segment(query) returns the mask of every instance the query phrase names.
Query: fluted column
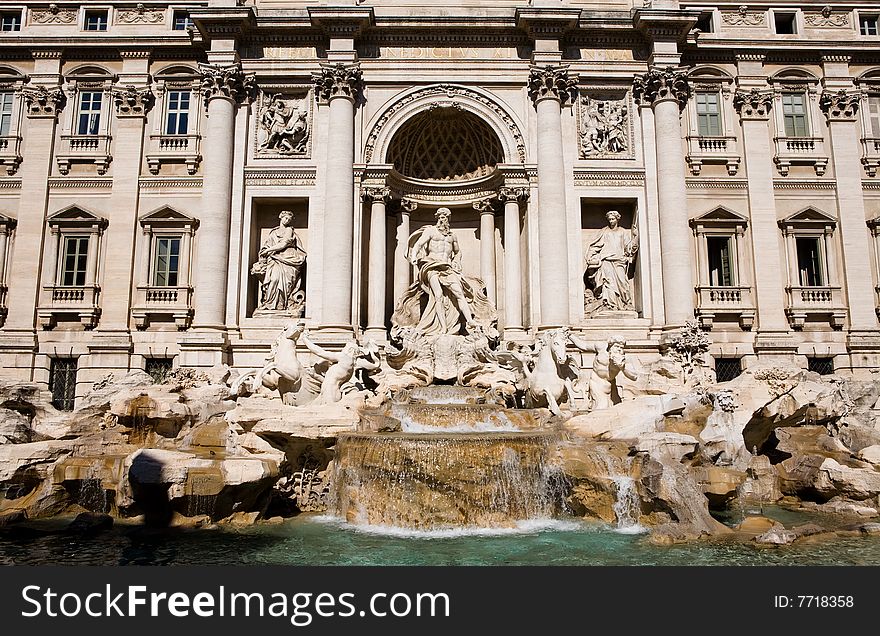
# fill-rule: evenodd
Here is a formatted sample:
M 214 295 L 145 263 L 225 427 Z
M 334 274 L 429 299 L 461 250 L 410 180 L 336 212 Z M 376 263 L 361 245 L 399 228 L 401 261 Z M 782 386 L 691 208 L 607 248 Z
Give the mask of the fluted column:
M 353 274 L 354 204 L 354 121 L 355 103 L 362 91 L 363 80 L 359 64 L 326 64 L 315 77 L 316 99 L 329 105 L 328 151 L 326 160 L 324 221 L 322 303 L 322 322 L 324 326 L 351 329 L 352 281 Z
M 399 203 L 397 236 L 394 259 L 394 286 L 393 291 L 394 295 L 393 302 L 395 306 L 409 286 L 411 277 L 411 266 L 407 259 L 408 240 L 411 234 L 410 221 L 410 215 L 416 209 L 417 205 L 414 201 L 404 199 Z
M 528 190 L 524 188 L 516 188 L 502 187 L 499 192 L 499 198 L 504 204 L 504 271 L 505 329 L 519 329 L 523 327 L 522 310 L 522 277 L 520 243 L 520 202 L 528 200 Z
M 682 151 L 680 111 L 686 105 L 690 90 L 685 74 L 673 68 L 655 68 L 634 79 L 634 97 L 644 105 L 650 105 L 654 113 L 656 149 L 663 155 L 657 158 L 658 199 L 659 205 L 661 265 L 667 326 L 677 326 L 694 318 L 694 285 L 690 250 L 691 236 L 688 220 L 685 180 L 685 163 Z
M 207 106 L 208 117 L 204 136 L 202 204 L 196 264 L 194 268 L 194 323 L 196 327 L 222 328 L 225 321 L 225 306 L 226 302 L 234 149 L 234 123 L 237 105 L 254 90 L 253 74 L 244 74 L 239 64 L 224 66 L 204 63 L 200 68 L 202 75 L 202 93 Z
M 569 321 L 569 287 L 565 189 L 566 185 L 561 126 L 561 107 L 573 98 L 577 78 L 569 74 L 567 66 L 532 66 L 529 79 L 529 93 L 535 104 L 537 114 L 538 228 L 540 312 L 542 326 L 566 325 Z
M 371 205 L 370 220 L 370 228 L 368 252 L 368 274 L 367 335 L 377 339 L 386 339 L 385 317 L 386 275 L 385 267 L 386 257 L 386 207 L 391 195 L 390 188 L 382 187 L 380 188 L 363 188 L 361 195 L 363 201 Z
M 785 313 L 785 287 L 784 264 L 780 256 L 773 176 L 772 154 L 768 124 L 772 102 L 772 94 L 766 90 L 755 88 L 749 91 L 741 90 L 734 95 L 734 107 L 739 112 L 743 136 L 744 161 L 747 175 L 750 224 L 753 249 L 755 294 L 756 298 L 759 335 L 763 338 L 768 334 L 782 334 L 788 330 L 788 322 Z M 792 264 L 796 275 L 792 280 L 797 281 L 796 265 Z
M 870 259 L 871 247 L 866 220 L 862 181 L 861 151 L 856 120 L 860 101 L 859 93 L 842 89 L 836 92 L 824 92 L 821 98 L 820 105 L 828 120 L 836 179 L 843 266 L 851 331 L 864 332 L 877 329 L 877 317 L 875 311 L 875 297 Z
M 473 202 L 473 208 L 480 212 L 480 265 L 481 277 L 485 285 L 486 293 L 493 305 L 497 305 L 495 261 L 495 240 L 494 205 L 491 199 Z

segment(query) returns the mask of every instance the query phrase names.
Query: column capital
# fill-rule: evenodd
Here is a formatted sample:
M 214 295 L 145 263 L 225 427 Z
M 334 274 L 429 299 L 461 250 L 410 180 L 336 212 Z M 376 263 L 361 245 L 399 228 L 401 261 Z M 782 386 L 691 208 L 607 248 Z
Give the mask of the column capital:
M 860 94 L 857 92 L 850 92 L 844 89 L 835 92 L 829 91 L 823 92 L 820 98 L 819 103 L 821 109 L 826 116 L 829 122 L 836 121 L 855 121 L 860 102 Z
M 155 97 L 149 87 L 137 87 L 133 85 L 127 85 L 123 87 L 113 87 L 112 93 L 117 116 L 122 117 L 145 117 L 155 102 Z
M 531 65 L 528 83 L 528 94 L 536 104 L 543 99 L 555 99 L 563 105 L 568 101 L 574 101 L 576 96 L 576 87 L 579 76 L 570 74 L 568 65 L 558 66 L 549 65 L 545 66 Z
M 391 198 L 391 188 L 387 187 L 363 187 L 361 190 L 361 198 L 363 202 L 368 203 L 379 201 L 387 203 Z
M 56 118 L 66 101 L 66 97 L 62 89 L 56 86 L 32 85 L 22 86 L 22 92 L 27 108 L 27 116 L 30 118 Z
M 254 73 L 244 73 L 239 63 L 227 65 L 199 63 L 199 70 L 201 77 L 201 91 L 206 103 L 215 98 L 223 98 L 238 102 L 250 97 L 254 94 L 256 87 Z
M 741 119 L 748 120 L 768 120 L 773 101 L 773 93 L 769 90 L 761 90 L 757 88 L 753 88 L 749 91 L 743 90 L 737 90 L 733 99 L 733 105 L 735 109 L 740 115 Z
M 316 100 L 326 103 L 335 98 L 345 98 L 356 102 L 363 89 L 364 85 L 361 68 L 359 63 L 346 64 L 341 61 L 334 64 L 323 64 L 320 71 L 313 74 Z
M 530 190 L 526 187 L 516 187 L 504 186 L 498 189 L 498 199 L 504 202 L 513 201 L 520 202 L 524 202 L 528 200 L 530 195 Z
M 493 200 L 492 198 L 488 198 L 472 202 L 472 207 L 476 210 L 480 212 L 481 215 L 493 215 L 494 217 L 495 212 Z
M 401 199 L 399 204 L 400 212 L 409 214 L 413 212 L 417 209 L 418 205 L 415 201 L 408 199 L 404 198 Z
M 663 68 L 652 68 L 647 73 L 634 77 L 633 92 L 636 101 L 644 105 L 652 106 L 663 101 L 676 101 L 680 108 L 684 108 L 690 95 L 691 89 L 686 73 L 682 69 L 675 67 L 667 67 Z

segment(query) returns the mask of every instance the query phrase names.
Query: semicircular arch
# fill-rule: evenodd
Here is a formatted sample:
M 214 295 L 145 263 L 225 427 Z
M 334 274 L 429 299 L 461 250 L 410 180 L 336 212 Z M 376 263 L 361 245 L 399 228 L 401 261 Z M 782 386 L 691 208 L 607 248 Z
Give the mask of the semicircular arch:
M 382 163 L 387 155 L 393 136 L 414 116 L 432 108 L 443 107 L 453 107 L 476 115 L 489 125 L 501 143 L 505 163 L 517 164 L 526 163 L 526 148 L 521 125 L 505 106 L 492 94 L 476 88 L 454 84 L 437 84 L 407 90 L 397 95 L 375 115 L 368 128 L 369 132 L 364 148 L 364 163 Z

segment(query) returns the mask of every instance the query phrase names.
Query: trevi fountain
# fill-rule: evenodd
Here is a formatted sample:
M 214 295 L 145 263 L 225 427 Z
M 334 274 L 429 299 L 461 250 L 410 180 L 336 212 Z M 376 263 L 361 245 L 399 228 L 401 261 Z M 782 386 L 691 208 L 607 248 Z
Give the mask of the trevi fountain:
M 705 361 L 710 339 L 695 321 L 668 336 L 659 360 L 641 364 L 618 333 L 594 342 L 565 327 L 544 329 L 519 342 L 500 340 L 495 308 L 481 279 L 462 272 L 461 246 L 450 227 L 451 209 L 440 207 L 434 221 L 411 233 L 406 257 L 415 275 L 395 305 L 389 342 L 353 339 L 337 351 L 320 346 L 301 319 L 303 267 L 307 257 L 285 211 L 261 248 L 251 274 L 260 278 L 260 309 L 286 311 L 290 316 L 263 365 L 246 371 L 219 365 L 204 371 L 179 368 L 158 379 L 139 371 L 109 376 L 95 384 L 73 413 L 55 410 L 46 391 L 34 384 L 5 382 L 0 390 L 0 558 L 7 563 L 69 562 L 76 563 L 518 563 L 565 564 L 690 563 L 880 563 L 878 500 L 880 493 L 880 380 L 826 376 L 772 363 L 751 367 L 734 380 L 719 383 Z M 595 290 L 592 299 L 595 311 L 626 312 L 631 292 L 627 269 L 635 256 L 636 230 L 619 228 L 620 213 L 607 211 L 607 224 L 585 251 L 585 270 Z

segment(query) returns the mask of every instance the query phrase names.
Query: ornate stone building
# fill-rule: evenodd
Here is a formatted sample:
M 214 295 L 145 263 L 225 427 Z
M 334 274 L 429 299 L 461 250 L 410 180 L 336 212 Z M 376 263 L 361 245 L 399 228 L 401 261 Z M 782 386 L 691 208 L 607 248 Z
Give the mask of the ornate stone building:
M 710 352 L 725 375 L 765 357 L 824 371 L 880 368 L 880 176 L 880 5 L 856 2 L 689 2 L 672 0 L 546 1 L 463 0 L 453 3 L 268 0 L 139 1 L 11 0 L 0 6 L 0 364 L 6 377 L 49 383 L 62 398 L 82 395 L 108 372 L 139 368 L 159 373 L 171 366 L 260 366 L 278 332 L 292 319 L 304 319 L 315 339 L 332 350 L 354 337 L 386 341 L 396 303 L 414 280 L 407 239 L 448 207 L 464 274 L 482 280 L 504 341 L 529 341 L 542 328 L 567 325 L 587 339 L 623 334 L 628 349 L 647 361 L 658 355 L 666 334 L 695 318 L 714 341 Z

